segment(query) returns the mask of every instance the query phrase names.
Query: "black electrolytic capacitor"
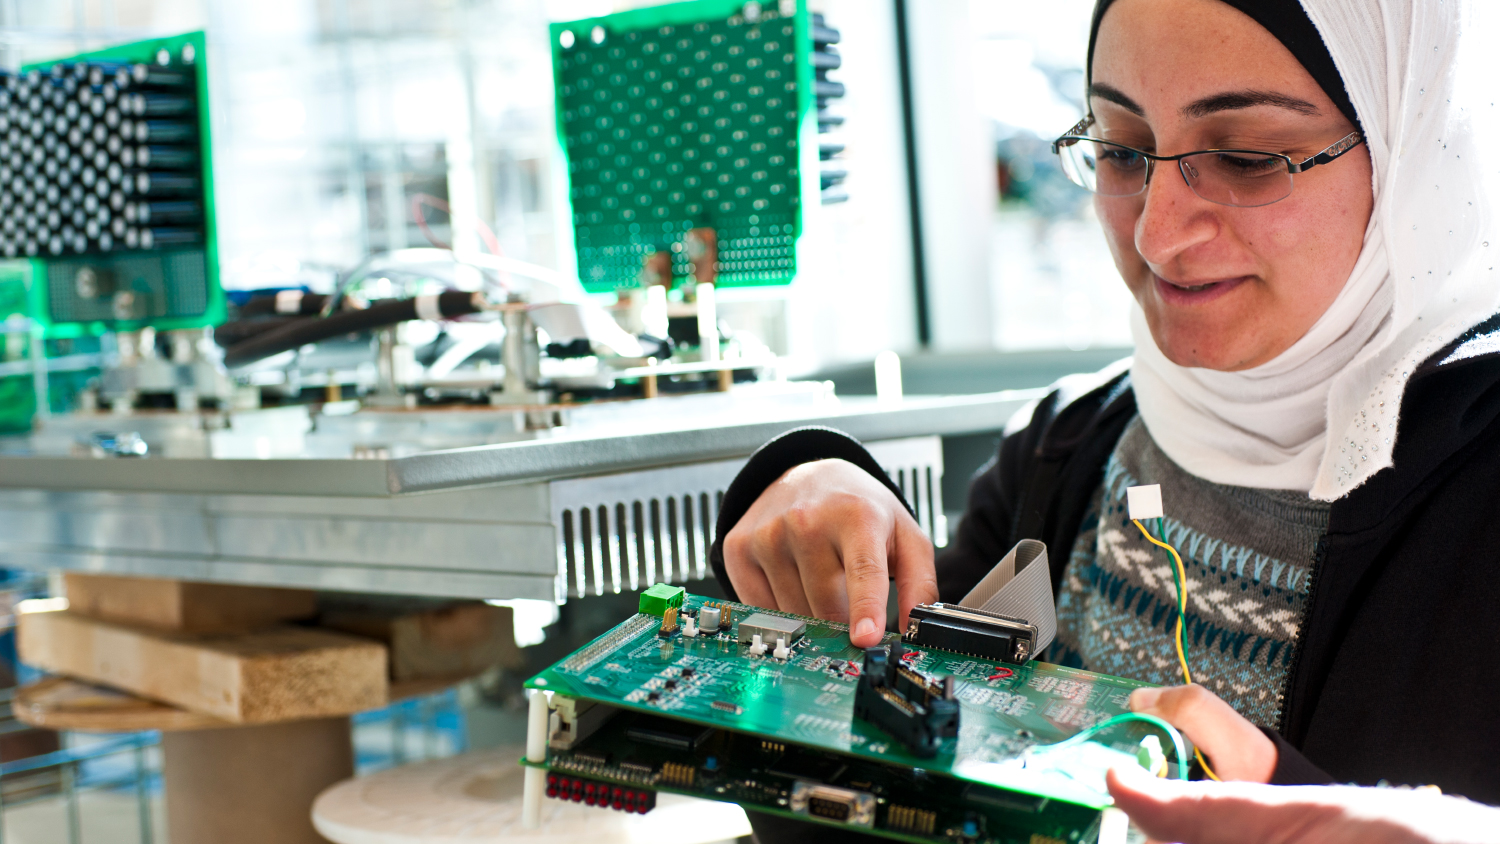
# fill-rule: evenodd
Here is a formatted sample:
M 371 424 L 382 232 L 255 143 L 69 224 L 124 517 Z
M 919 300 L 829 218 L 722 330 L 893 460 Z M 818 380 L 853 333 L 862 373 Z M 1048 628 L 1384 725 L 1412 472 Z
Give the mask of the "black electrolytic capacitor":
M 194 167 L 198 164 L 198 154 L 196 148 L 184 146 L 147 145 L 138 147 L 135 152 L 135 165 L 142 168 L 165 169 L 184 169 Z
M 97 241 L 99 250 L 106 252 L 113 250 L 115 245 L 116 239 L 110 232 L 102 232 Z
M 129 227 L 122 239 L 125 248 L 130 249 L 134 249 L 139 248 L 140 242 L 140 231 L 134 227 Z
M 173 173 L 137 172 L 134 183 L 135 193 L 145 196 L 160 196 L 179 195 L 199 191 L 200 180 L 195 176 Z
M 110 223 L 108 229 L 115 237 L 120 238 L 124 237 L 129 226 L 126 220 L 116 216 Z
M 141 228 L 139 239 L 141 249 L 167 248 L 171 246 L 195 244 L 201 240 L 201 233 L 198 229 L 167 227 L 163 228 Z
M 112 134 L 107 139 L 105 143 L 105 150 L 112 156 L 118 157 L 124 148 L 124 143 L 118 134 Z
M 193 201 L 180 200 L 178 201 L 156 201 L 135 203 L 134 222 L 140 225 L 155 225 L 194 222 L 201 218 L 202 210 L 200 203 Z
M 130 112 L 139 117 L 181 115 L 189 113 L 193 110 L 193 101 L 191 97 L 176 94 L 156 93 L 135 93 L 126 96 L 131 104 Z
M 166 69 L 143 63 L 138 63 L 129 68 L 128 77 L 131 84 L 135 86 L 150 88 L 182 88 L 190 84 L 191 79 L 187 72 Z
M 191 140 L 196 134 L 196 128 L 192 123 L 184 121 L 148 120 L 135 122 L 135 140 L 141 143 L 177 143 Z
M 115 107 L 106 108 L 102 118 L 105 126 L 111 129 L 117 129 L 122 121 L 120 110 Z

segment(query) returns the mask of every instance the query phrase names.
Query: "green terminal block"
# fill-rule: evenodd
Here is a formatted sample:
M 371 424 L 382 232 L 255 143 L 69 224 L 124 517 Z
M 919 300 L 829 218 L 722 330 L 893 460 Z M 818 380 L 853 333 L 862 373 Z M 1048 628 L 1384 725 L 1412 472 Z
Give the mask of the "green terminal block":
M 639 613 L 661 617 L 669 607 L 675 608 L 683 605 L 686 592 L 684 588 L 665 584 L 657 584 L 650 587 L 641 593 L 639 607 Z

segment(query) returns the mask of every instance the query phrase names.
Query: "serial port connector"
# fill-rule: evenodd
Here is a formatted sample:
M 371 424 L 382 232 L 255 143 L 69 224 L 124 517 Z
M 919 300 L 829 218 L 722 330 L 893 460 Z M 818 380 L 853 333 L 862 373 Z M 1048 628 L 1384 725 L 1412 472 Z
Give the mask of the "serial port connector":
M 916 605 L 910 613 L 908 627 L 902 639 L 908 644 L 925 646 L 1020 665 L 1034 658 L 1038 631 L 1036 626 L 1024 620 L 991 612 L 942 603 Z
M 798 779 L 794 784 L 790 799 L 789 808 L 795 813 L 864 828 L 873 828 L 876 808 L 876 799 L 872 793 L 836 787 Z

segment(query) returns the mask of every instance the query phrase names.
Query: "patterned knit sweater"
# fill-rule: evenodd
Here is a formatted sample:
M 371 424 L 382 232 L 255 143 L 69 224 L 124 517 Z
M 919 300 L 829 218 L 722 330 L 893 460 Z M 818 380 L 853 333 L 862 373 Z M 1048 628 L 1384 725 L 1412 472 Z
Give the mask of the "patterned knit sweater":
M 1166 540 L 1178 549 L 1186 570 L 1189 596 L 1186 620 L 1192 677 L 1256 724 L 1275 728 L 1282 708 L 1282 696 L 1307 600 L 1316 543 L 1326 530 L 1330 506 L 1298 492 L 1240 488 L 1211 483 L 1188 474 L 1162 453 L 1138 418 L 1126 428 L 1106 466 L 1104 482 L 1094 498 L 1064 572 L 1058 603 L 1058 633 L 1045 658 L 1061 664 L 1170 686 L 1183 682 L 1172 639 L 1177 615 L 1172 563 L 1168 553 L 1149 544 L 1127 517 L 1126 488 L 1141 484 L 1161 484 L 1166 514 Z M 1155 521 L 1146 525 L 1155 534 Z

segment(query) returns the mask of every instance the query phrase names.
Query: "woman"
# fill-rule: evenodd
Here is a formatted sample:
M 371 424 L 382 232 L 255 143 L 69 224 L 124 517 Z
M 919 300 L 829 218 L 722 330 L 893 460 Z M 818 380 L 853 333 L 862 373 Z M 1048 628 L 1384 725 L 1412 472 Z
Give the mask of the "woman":
M 1171 538 L 1187 563 L 1195 685 L 1138 695 L 1132 705 L 1177 722 L 1224 778 L 1277 783 L 1429 783 L 1483 802 L 1500 802 L 1500 720 L 1490 715 L 1500 682 L 1500 520 L 1493 517 L 1500 496 L 1500 284 L 1492 273 L 1490 173 L 1500 168 L 1481 152 L 1475 113 L 1454 77 L 1463 18 L 1458 0 L 1100 0 L 1094 18 L 1087 120 L 1058 142 L 1065 170 L 1096 192 L 1096 207 L 1119 270 L 1134 296 L 1135 360 L 1086 384 L 1070 381 L 1011 424 L 995 461 L 976 477 L 955 539 L 937 559 L 886 477 L 856 442 L 834 431 L 794 431 L 761 449 L 724 497 L 714 563 L 721 580 L 746 602 L 847 620 L 858 646 L 879 639 L 889 576 L 898 588 L 901 618 L 917 602 L 960 599 L 1018 539 L 1040 538 L 1050 546 L 1060 630 L 1047 658 L 1162 684 L 1180 682 L 1171 648 L 1174 596 L 1165 562 L 1124 517 L 1125 486 L 1161 483 Z

